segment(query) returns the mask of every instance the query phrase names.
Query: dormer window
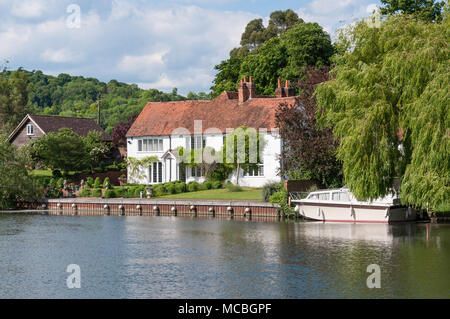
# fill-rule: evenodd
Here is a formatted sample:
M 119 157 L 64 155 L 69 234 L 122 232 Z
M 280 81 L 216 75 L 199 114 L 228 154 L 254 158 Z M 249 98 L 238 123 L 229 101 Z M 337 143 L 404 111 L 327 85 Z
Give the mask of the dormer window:
M 32 124 L 28 124 L 27 127 L 27 135 L 34 135 L 34 125 Z

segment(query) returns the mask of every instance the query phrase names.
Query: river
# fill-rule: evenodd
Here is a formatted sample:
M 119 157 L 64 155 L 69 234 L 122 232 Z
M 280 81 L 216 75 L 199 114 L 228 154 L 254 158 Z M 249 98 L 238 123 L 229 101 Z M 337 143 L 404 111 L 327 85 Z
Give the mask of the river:
M 123 217 L 101 216 L 95 217 L 0 214 L 0 298 L 397 298 L 450 298 L 450 224 L 405 224 L 395 225 L 373 224 L 330 224 L 306 222 L 258 222 L 218 219 L 205 219 L 174 217 Z M 81 288 L 69 289 L 66 282 L 71 273 L 66 272 L 69 264 L 79 265 Z M 371 273 L 366 268 L 373 264 L 379 265 L 380 288 L 369 289 L 366 282 Z

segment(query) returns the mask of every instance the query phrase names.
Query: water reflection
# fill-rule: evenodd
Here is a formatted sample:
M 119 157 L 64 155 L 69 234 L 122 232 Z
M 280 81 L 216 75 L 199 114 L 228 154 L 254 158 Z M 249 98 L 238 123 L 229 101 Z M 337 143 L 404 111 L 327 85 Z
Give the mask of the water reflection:
M 265 298 L 364 298 L 449 297 L 450 225 L 412 224 L 393 225 L 375 224 L 347 224 L 272 222 L 260 222 L 206 218 L 202 219 L 173 217 L 92 217 L 54 216 L 0 216 L 0 297 L 5 298 Z M 72 263 L 80 264 L 82 272 L 82 289 L 69 290 L 66 286 L 66 266 Z M 382 274 L 382 289 L 367 289 L 367 266 L 371 264 L 379 264 Z

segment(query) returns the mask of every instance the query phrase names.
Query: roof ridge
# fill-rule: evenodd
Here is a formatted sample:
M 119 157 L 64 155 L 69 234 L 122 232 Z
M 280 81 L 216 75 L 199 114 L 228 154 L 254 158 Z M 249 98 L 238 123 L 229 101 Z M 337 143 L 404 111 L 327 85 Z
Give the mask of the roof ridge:
M 95 122 L 95 120 L 91 118 L 83 117 L 75 117 L 65 116 L 53 115 L 49 115 L 33 114 L 29 114 L 30 117 L 36 116 L 45 117 L 62 118 L 79 119 L 86 119 L 91 120 Z

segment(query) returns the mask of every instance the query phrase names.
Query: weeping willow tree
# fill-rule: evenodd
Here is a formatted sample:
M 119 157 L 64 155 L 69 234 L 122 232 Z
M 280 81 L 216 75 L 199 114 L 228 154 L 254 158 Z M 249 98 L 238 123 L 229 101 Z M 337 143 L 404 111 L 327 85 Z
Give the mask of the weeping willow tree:
M 335 66 L 331 73 L 331 80 L 319 86 L 316 91 L 318 110 L 317 116 L 320 123 L 333 128 L 333 132 L 340 142 L 336 156 L 342 161 L 345 182 L 358 199 L 374 199 L 391 191 L 397 177 L 401 182 L 401 195 L 403 203 L 423 208 L 427 206 L 433 208 L 449 206 L 450 178 L 450 114 L 449 109 L 450 41 L 450 27 L 447 9 L 443 21 L 439 23 L 427 23 L 406 15 L 388 17 L 376 28 L 362 20 L 340 35 L 337 45 L 340 53 L 335 58 Z

